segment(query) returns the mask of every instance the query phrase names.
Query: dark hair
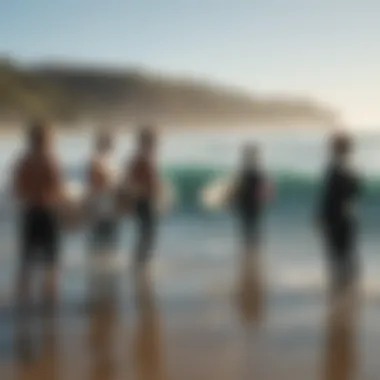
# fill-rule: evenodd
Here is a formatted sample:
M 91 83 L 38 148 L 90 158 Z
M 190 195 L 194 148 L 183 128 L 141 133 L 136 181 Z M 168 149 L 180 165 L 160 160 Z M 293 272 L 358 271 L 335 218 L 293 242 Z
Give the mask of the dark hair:
M 106 131 L 101 131 L 96 135 L 95 142 L 96 148 L 99 149 L 109 148 L 111 146 L 112 142 L 112 137 L 110 133 Z
M 334 134 L 331 139 L 331 149 L 332 153 L 336 156 L 342 156 L 348 154 L 352 149 L 353 143 L 352 139 L 348 134 L 343 132 L 339 132 L 339 133 Z
M 259 146 L 255 143 L 249 142 L 250 143 L 246 143 L 243 147 L 243 150 L 244 154 L 250 154 L 250 155 L 254 154 L 254 155 L 258 154 L 259 150 Z
M 245 163 L 256 161 L 258 157 L 259 152 L 259 148 L 257 144 L 253 143 L 247 143 L 243 145 L 242 150 L 242 158 Z
M 29 145 L 33 148 L 39 148 L 43 145 L 50 130 L 50 125 L 45 122 L 46 121 L 36 120 L 37 121 L 33 121 L 29 124 L 28 137 Z
M 154 144 L 156 141 L 156 137 L 157 137 L 153 127 L 149 125 L 145 125 L 145 126 L 140 127 L 138 131 L 138 142 L 140 146 L 145 146 Z

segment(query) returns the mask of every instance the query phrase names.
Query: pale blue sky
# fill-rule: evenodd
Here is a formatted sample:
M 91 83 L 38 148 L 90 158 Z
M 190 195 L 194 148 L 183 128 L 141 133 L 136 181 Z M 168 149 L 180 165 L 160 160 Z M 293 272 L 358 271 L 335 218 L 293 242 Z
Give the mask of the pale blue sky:
M 341 109 L 344 117 L 348 122 L 361 125 L 380 124 L 380 1 L 375 0 L 14 0 L 0 0 L 0 53 L 10 53 L 17 59 L 29 62 L 52 60 L 76 61 L 120 66 L 139 65 L 174 74 L 191 74 L 197 77 L 214 79 L 223 83 L 237 85 L 252 91 L 267 94 L 275 93 L 314 96 Z

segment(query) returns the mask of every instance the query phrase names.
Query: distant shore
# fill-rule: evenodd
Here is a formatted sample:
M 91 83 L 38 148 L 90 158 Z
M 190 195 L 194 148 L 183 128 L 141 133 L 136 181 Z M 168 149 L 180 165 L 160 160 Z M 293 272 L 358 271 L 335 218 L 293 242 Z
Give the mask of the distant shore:
M 177 123 L 148 123 L 154 127 L 160 132 L 178 133 L 185 132 L 209 133 L 212 132 L 255 131 L 319 131 L 335 129 L 341 127 L 337 125 L 318 125 L 314 123 L 293 123 L 289 122 L 279 123 L 248 123 L 250 122 L 231 124 L 227 124 L 212 122 L 210 123 Z M 61 133 L 69 134 L 92 133 L 100 130 L 105 129 L 115 132 L 133 132 L 141 125 L 148 124 L 146 123 L 112 123 L 103 122 L 79 123 L 78 122 L 68 123 L 52 122 L 53 127 Z M 0 134 L 3 136 L 12 136 L 22 134 L 27 126 L 27 122 L 0 122 Z

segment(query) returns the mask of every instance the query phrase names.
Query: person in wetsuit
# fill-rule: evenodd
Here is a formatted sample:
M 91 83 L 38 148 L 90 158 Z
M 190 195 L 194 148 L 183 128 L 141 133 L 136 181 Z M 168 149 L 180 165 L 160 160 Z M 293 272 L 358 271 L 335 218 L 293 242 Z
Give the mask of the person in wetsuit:
M 27 150 L 17 162 L 14 174 L 14 190 L 16 198 L 20 204 L 19 237 L 21 248 L 20 257 L 21 261 L 18 276 L 18 297 L 23 301 L 30 296 L 31 267 L 38 263 L 44 264 L 45 268 L 44 299 L 49 302 L 55 299 L 56 293 L 58 262 L 60 245 L 59 240 L 59 225 L 58 210 L 64 198 L 63 178 L 58 160 L 53 148 L 53 134 L 51 128 L 43 122 L 36 122 L 31 125 L 28 134 L 28 145 Z
M 263 208 L 269 194 L 269 190 L 268 183 L 259 164 L 258 153 L 258 149 L 255 145 L 248 144 L 243 148 L 242 166 L 238 178 L 236 187 L 234 190 L 233 199 L 240 226 L 241 236 L 244 246 L 247 251 L 258 247 L 260 242 L 260 227 Z
M 156 207 L 160 184 L 155 155 L 157 142 L 156 135 L 151 127 L 143 127 L 139 132 L 137 138 L 137 150 L 128 167 L 127 174 L 127 186 L 131 195 L 132 210 L 137 226 L 137 242 L 135 250 L 135 264 L 140 265 L 144 265 L 149 261 L 154 245 L 157 216 Z
M 338 290 L 352 283 L 356 277 L 357 271 L 356 245 L 357 243 L 357 204 L 361 191 L 361 182 L 357 175 L 352 169 L 349 164 L 349 157 L 352 151 L 353 145 L 353 141 L 346 135 L 341 133 L 333 136 L 331 140 L 331 160 L 327 168 L 323 181 L 323 189 L 318 212 L 318 222 L 322 230 L 327 250 L 327 256 L 329 264 L 333 290 Z
M 111 152 L 112 154 L 113 143 L 111 135 L 106 132 L 102 132 L 96 137 L 95 146 L 95 152 L 89 164 L 88 177 L 88 203 L 91 219 L 91 230 L 90 235 L 91 249 L 97 252 L 102 252 L 115 249 L 117 242 L 117 229 L 118 225 L 117 221 L 116 186 L 116 176 L 112 161 Z

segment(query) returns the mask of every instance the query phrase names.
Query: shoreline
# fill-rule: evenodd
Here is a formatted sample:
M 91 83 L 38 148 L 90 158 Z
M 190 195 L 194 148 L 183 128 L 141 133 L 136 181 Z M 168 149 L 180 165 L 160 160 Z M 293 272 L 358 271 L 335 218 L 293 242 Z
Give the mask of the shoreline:
M 287 296 L 275 296 L 265 280 L 266 270 L 259 264 L 237 260 L 235 268 L 225 264 L 220 268 L 200 265 L 183 269 L 180 276 L 155 275 L 150 281 L 135 281 L 132 274 L 109 278 L 118 279 L 102 303 L 102 310 L 86 307 L 90 302 L 85 287 L 73 295 L 67 285 L 69 277 L 64 278 L 60 305 L 50 319 L 37 311 L 30 314 L 34 319 L 46 321 L 38 331 L 30 323 L 26 331 L 16 324 L 16 337 L 22 337 L 33 349 L 33 358 L 25 370 L 18 360 L 19 346 L 12 346 L 16 339 L 11 336 L 9 347 L 4 350 L 7 359 L 0 366 L 0 372 L 10 374 L 12 369 L 17 371 L 19 380 L 39 379 L 54 373 L 70 379 L 79 373 L 86 379 L 99 370 L 98 362 L 107 363 L 106 371 L 97 378 L 106 380 L 116 373 L 123 379 L 147 373 L 152 380 L 165 378 L 206 380 L 214 377 L 219 379 L 252 378 L 274 380 L 317 378 L 320 371 L 330 373 L 332 378 L 342 378 L 342 372 L 368 380 L 375 377 L 360 376 L 363 370 L 367 373 L 378 373 L 379 367 L 374 348 L 379 336 L 376 327 L 376 306 L 374 302 L 368 303 L 351 302 L 329 304 L 321 291 L 321 297 L 311 297 L 306 290 L 299 295 L 293 291 Z M 1 324 L 1 339 L 7 339 L 7 332 L 15 324 L 11 314 L 4 309 Z M 38 341 L 48 345 L 42 350 L 36 349 Z M 70 336 L 71 344 L 65 345 L 65 336 Z M 41 340 L 49 333 L 50 340 Z M 74 317 L 80 324 L 72 324 Z M 360 371 L 353 362 L 363 367 Z M 126 361 L 137 365 L 124 365 Z M 70 367 L 60 364 L 71 363 Z

